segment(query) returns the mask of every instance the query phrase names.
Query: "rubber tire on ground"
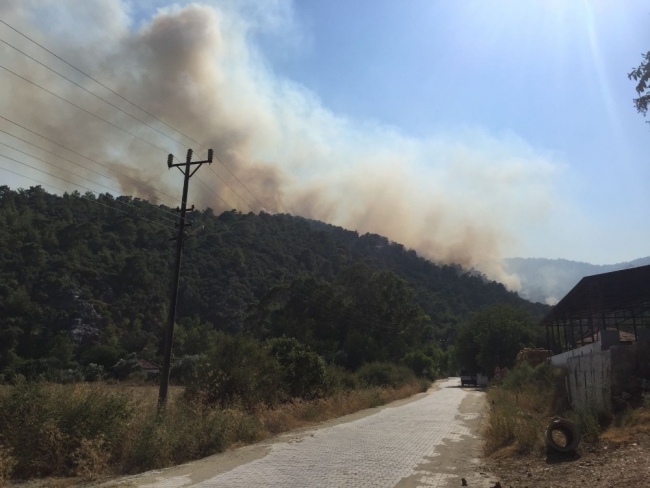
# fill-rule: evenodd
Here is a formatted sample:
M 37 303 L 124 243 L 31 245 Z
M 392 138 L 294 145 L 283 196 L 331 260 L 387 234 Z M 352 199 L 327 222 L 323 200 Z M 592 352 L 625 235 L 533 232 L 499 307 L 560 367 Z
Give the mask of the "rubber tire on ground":
M 576 450 L 580 442 L 580 436 L 577 427 L 571 422 L 565 419 L 557 419 L 550 423 L 546 430 L 545 441 L 547 446 L 559 452 L 566 453 L 571 452 Z M 567 441 L 566 446 L 561 446 L 555 442 L 552 435 L 555 430 L 562 432 Z

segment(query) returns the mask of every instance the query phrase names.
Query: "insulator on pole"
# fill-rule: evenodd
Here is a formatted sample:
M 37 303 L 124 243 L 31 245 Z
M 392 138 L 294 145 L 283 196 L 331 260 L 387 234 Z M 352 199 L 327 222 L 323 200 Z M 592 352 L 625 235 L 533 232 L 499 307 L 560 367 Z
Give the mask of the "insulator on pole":
M 193 152 L 193 150 L 192 149 L 188 149 L 187 154 L 186 162 L 189 163 L 190 163 L 192 158 Z
M 213 159 L 213 149 L 208 149 L 208 164 L 212 164 L 211 163 Z
M 168 168 L 172 168 L 170 167 L 172 166 L 174 157 L 173 154 L 169 154 L 167 160 Z

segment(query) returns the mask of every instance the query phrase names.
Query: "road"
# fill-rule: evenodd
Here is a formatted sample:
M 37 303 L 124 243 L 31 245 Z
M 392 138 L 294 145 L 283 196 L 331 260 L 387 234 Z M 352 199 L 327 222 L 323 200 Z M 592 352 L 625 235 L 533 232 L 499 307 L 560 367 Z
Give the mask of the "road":
M 470 487 L 490 487 L 495 481 L 485 471 L 480 460 L 480 439 L 476 436 L 485 397 L 482 392 L 460 387 L 459 379 L 455 378 L 439 382 L 427 393 L 377 409 L 373 409 L 322 424 L 316 427 L 286 434 L 262 443 L 234 450 L 196 462 L 162 471 L 147 473 L 128 480 L 128 485 L 143 488 L 263 488 L 333 488 L 337 487 L 400 488 L 461 486 L 461 478 L 466 478 Z

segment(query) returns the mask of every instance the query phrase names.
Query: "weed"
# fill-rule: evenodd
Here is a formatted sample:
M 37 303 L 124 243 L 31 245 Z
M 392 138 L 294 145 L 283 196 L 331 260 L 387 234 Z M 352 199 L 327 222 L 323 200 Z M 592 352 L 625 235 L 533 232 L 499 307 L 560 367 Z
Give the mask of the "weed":
M 79 447 L 73 452 L 71 457 L 74 465 L 74 471 L 75 475 L 80 477 L 85 480 L 90 481 L 95 479 L 107 469 L 110 457 L 110 453 L 105 448 L 105 444 L 104 439 L 100 438 L 94 439 L 81 439 Z
M 583 439 L 588 442 L 594 442 L 598 441 L 601 431 L 601 425 L 599 421 L 598 414 L 594 409 L 582 409 L 573 412 L 571 416 L 572 421 L 576 424 Z
M 645 392 L 643 393 L 642 394 L 642 404 L 643 408 L 648 409 L 650 409 L 650 392 Z
M 515 452 L 526 453 L 541 445 L 542 439 L 543 425 L 540 418 L 529 410 L 521 407 L 518 403 L 518 395 L 508 390 L 494 388 L 488 391 L 488 399 L 490 403 L 490 413 L 485 433 L 486 443 L 485 447 L 487 454 L 492 453 L 503 447 L 515 445 Z
M 156 398 L 151 389 L 113 386 L 104 383 L 57 385 L 22 381 L 15 386 L 0 388 L 0 433 L 4 447 L 0 446 L 0 480 L 11 477 L 24 478 L 50 476 L 76 476 L 91 480 L 108 471 L 133 473 L 175 465 L 223 451 L 230 445 L 255 442 L 269 435 L 343 415 L 415 394 L 428 386 L 428 382 L 411 381 L 396 388 L 341 389 L 327 397 L 313 400 L 296 400 L 271 407 L 260 402 L 252 413 L 249 405 L 222 409 L 184 395 L 172 396 L 163 412 L 157 413 Z M 346 382 L 350 374 L 340 374 Z
M 4 447 L 0 444 L 0 486 L 4 486 L 10 478 L 17 463 L 17 461 L 12 455 L 11 450 Z

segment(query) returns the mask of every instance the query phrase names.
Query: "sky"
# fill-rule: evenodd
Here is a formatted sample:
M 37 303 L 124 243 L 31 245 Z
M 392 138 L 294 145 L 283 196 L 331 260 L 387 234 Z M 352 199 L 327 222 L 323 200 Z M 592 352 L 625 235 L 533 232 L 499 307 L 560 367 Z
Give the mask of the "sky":
M 599 264 L 628 260 L 650 254 L 649 228 L 643 224 L 650 210 L 648 153 L 650 149 L 650 128 L 633 108 L 634 84 L 625 76 L 650 47 L 650 2 L 642 1 L 619 2 L 584 0 L 470 1 L 456 2 L 420 0 L 401 2 L 382 0 L 367 2 L 302 0 L 293 5 L 303 41 L 298 47 L 285 46 L 273 38 L 264 50 L 274 70 L 312 89 L 330 109 L 361 121 L 370 119 L 415 136 L 477 128 L 496 135 L 515 134 L 537 149 L 552 153 L 564 170 L 559 190 L 582 222 L 562 218 L 562 212 L 527 239 L 524 255 L 589 261 Z
M 633 108 L 634 85 L 626 76 L 650 47 L 650 2 L 594 0 L 410 0 L 406 3 L 387 0 L 302 0 L 169 2 L 161 0 L 7 0 L 0 14 L 115 87 L 120 87 L 159 114 L 214 147 L 264 201 L 277 200 L 277 209 L 367 232 L 377 232 L 415 249 L 432 259 L 474 266 L 499 279 L 494 262 L 509 256 L 564 258 L 604 265 L 650 255 L 650 226 L 644 225 L 650 208 L 649 177 L 650 124 Z M 148 54 L 160 48 L 193 83 L 170 95 L 169 108 L 149 92 L 161 61 Z M 177 115 L 182 104 L 196 99 L 197 85 L 208 94 L 210 110 L 191 112 L 195 122 Z M 19 178 L 0 173 L 0 181 L 15 187 L 29 185 Z M 202 67 L 173 58 L 200 52 Z M 100 141 L 117 154 L 134 146 L 117 147 L 114 138 Z M 15 110 L 12 99 L 0 97 L 0 109 Z M 149 161 L 137 170 L 153 179 Z M 169 44 L 161 48 L 160 33 L 169 32 Z M 161 175 L 159 184 L 178 186 Z M 260 174 L 274 185 L 256 183 Z M 86 136 L 70 141 L 83 147 Z M 34 108 L 34 124 L 44 114 Z M 0 39 L 12 34 L 0 28 Z M 178 25 L 188 29 L 180 38 Z M 0 46 L 0 58 L 10 52 Z M 66 120 L 57 130 L 64 135 Z

